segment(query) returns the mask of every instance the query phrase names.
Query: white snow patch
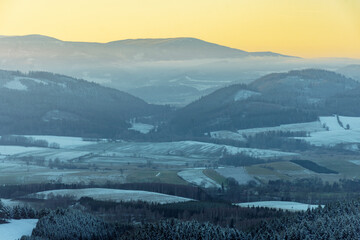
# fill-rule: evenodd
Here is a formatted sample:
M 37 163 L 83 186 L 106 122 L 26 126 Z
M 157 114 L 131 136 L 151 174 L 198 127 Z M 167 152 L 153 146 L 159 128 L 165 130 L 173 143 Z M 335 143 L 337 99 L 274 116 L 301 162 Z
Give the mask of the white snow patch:
M 27 86 L 20 82 L 21 81 L 17 79 L 6 83 L 4 86 L 6 88 L 14 90 L 25 91 L 28 89 Z
M 18 206 L 20 205 L 24 205 L 24 203 L 19 201 L 17 201 L 10 199 L 6 199 L 0 198 L 0 200 L 5 206 L 10 207 Z
M 41 199 L 48 199 L 51 195 L 56 196 L 72 196 L 76 199 L 80 199 L 82 197 L 90 197 L 96 200 L 121 202 L 122 201 L 142 201 L 163 204 L 180 202 L 195 201 L 192 199 L 152 192 L 133 190 L 120 190 L 116 189 L 94 188 L 88 188 L 84 189 L 71 189 L 53 190 L 35 193 L 28 196 Z
M 143 134 L 147 134 L 148 133 L 153 129 L 154 129 L 154 126 L 149 124 L 139 123 L 130 123 L 132 124 L 131 128 L 128 128 L 128 130 L 132 130 L 137 131 Z
M 356 165 L 360 165 L 360 160 L 350 160 L 348 161 Z
M 16 154 L 32 152 L 42 150 L 44 149 L 37 147 L 31 147 L 13 146 L 0 146 L 0 155 L 12 155 Z
M 339 116 L 339 119 L 342 123 L 344 128 L 346 128 L 348 125 L 350 130 L 356 130 L 356 129 L 360 130 L 360 117 L 353 117 Z
M 240 203 L 234 204 L 241 207 L 262 207 L 278 209 L 293 211 L 305 211 L 308 209 L 314 209 L 320 206 L 318 205 L 313 205 L 287 201 L 262 201 L 258 202 L 254 202 Z
M 352 144 L 356 143 L 360 143 L 360 117 L 330 116 L 326 116 L 324 117 L 320 117 L 320 121 L 322 125 L 326 127 L 330 131 L 325 131 L 315 132 L 311 133 L 310 137 L 298 137 L 295 139 L 301 139 L 306 141 L 313 145 L 318 146 L 327 146 L 331 147 L 340 144 L 345 144 L 349 145 L 348 148 L 354 150 L 354 151 L 358 150 L 358 146 Z M 342 124 L 342 127 L 339 122 L 339 120 Z M 348 125 L 349 129 L 346 129 Z
M 115 149 L 113 149 L 114 152 L 123 153 L 121 154 L 128 153 L 132 154 L 135 153 L 142 155 L 161 155 L 189 157 L 193 158 L 200 157 L 219 157 L 226 153 L 234 155 L 234 154 L 241 153 L 256 157 L 270 157 L 291 156 L 298 155 L 293 153 L 270 150 L 257 149 L 253 148 L 242 148 L 224 145 L 209 143 L 200 142 L 194 141 L 180 141 L 178 142 L 163 142 L 157 143 L 151 142 L 147 143 L 124 143 L 120 145 Z
M 188 169 L 186 170 L 185 170 L 178 172 L 178 176 L 185 180 L 186 181 L 195 185 L 207 188 L 220 188 L 221 186 L 216 182 L 204 174 L 202 169 Z
M 33 81 L 39 84 L 48 85 L 48 82 L 47 82 L 43 80 L 33 78 L 25 77 L 14 77 L 15 82 L 16 81 L 23 80 L 28 80 Z
M 295 139 L 301 139 L 306 141 L 313 145 L 318 146 L 330 146 L 330 147 L 334 146 L 338 144 L 343 144 L 360 143 L 360 130 L 337 130 L 335 131 L 329 131 L 312 133 L 310 137 L 298 137 Z
M 240 101 L 245 100 L 255 95 L 260 95 L 260 93 L 248 90 L 247 90 L 241 89 L 243 90 L 240 90 L 236 93 L 234 97 L 234 101 Z
M 235 155 L 240 153 L 245 154 L 249 156 L 256 157 L 265 158 L 278 157 L 291 156 L 295 156 L 299 154 L 294 153 L 277 151 L 273 150 L 267 150 L 251 148 L 242 148 L 230 146 L 225 146 L 225 151 L 226 153 L 231 155 Z
M 5 224 L 0 224 L 0 232 L 1 240 L 13 240 L 20 239 L 23 235 L 27 235 L 27 236 L 31 235 L 32 231 L 35 227 L 38 221 L 38 219 L 22 219 L 20 220 L 10 220 L 10 222 Z
M 331 131 L 340 130 L 344 130 L 344 128 L 340 126 L 336 116 L 325 116 L 323 117 L 319 117 L 320 121 L 323 126 L 328 128 L 330 132 Z
M 31 137 L 35 140 L 44 140 L 48 142 L 49 144 L 54 143 L 58 143 L 60 146 L 60 148 L 70 148 L 82 146 L 92 144 L 98 143 L 94 141 L 84 141 L 82 138 L 78 137 L 55 136 L 45 135 L 26 135 L 26 137 Z

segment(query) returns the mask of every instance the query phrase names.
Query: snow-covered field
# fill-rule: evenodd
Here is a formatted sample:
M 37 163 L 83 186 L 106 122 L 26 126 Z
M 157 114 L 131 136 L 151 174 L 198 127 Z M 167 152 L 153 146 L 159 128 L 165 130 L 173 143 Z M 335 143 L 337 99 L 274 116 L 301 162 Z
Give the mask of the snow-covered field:
M 21 83 L 19 79 L 14 79 L 16 80 L 13 80 L 4 84 L 4 87 L 12 90 L 26 91 L 28 89 L 26 85 L 25 86 L 22 82 Z
M 317 205 L 313 205 L 300 203 L 296 202 L 282 201 L 262 201 L 258 202 L 254 202 L 240 203 L 234 204 L 241 207 L 262 207 L 278 209 L 293 211 L 305 211 L 310 208 L 311 209 L 317 208 L 319 206 Z
M 318 146 L 334 146 L 338 144 L 343 144 L 360 143 L 360 130 L 336 130 L 334 131 L 329 131 L 312 133 L 310 137 L 299 137 L 296 139 L 301 139 L 306 141 L 313 145 Z
M 229 154 L 235 154 L 240 153 L 247 154 L 251 156 L 260 157 L 269 157 L 292 156 L 297 154 L 286 152 L 268 150 L 249 148 L 242 148 L 224 145 L 215 144 L 211 143 L 207 143 L 194 141 L 181 141 L 177 142 L 165 142 L 155 143 L 151 142 L 145 143 L 125 143 L 119 144 L 119 146 L 111 150 L 114 152 L 129 153 L 134 153 L 146 155 L 167 155 L 172 156 L 195 157 L 219 157 L 226 153 Z
M 154 126 L 149 124 L 139 123 L 130 123 L 132 124 L 131 128 L 128 129 L 131 130 L 137 131 L 143 134 L 145 134 L 149 133 L 153 128 L 154 130 Z
M 344 130 L 344 128 L 340 126 L 338 122 L 337 117 L 333 116 L 322 116 L 324 117 L 319 117 L 321 123 L 323 127 L 328 128 L 329 131 Z
M 216 173 L 217 171 L 218 173 L 226 178 L 233 178 L 240 184 L 246 184 L 250 181 L 255 180 L 251 175 L 249 175 L 244 167 L 223 167 L 225 168 L 220 168 L 216 169 Z
M 19 220 L 10 220 L 10 222 L 5 224 L 0 224 L 0 239 L 3 240 L 15 240 L 19 239 L 24 235 L 28 236 L 31 235 L 32 231 L 35 227 L 38 221 L 37 219 L 23 219 Z
M 195 185 L 207 188 L 220 188 L 221 186 L 216 182 L 210 178 L 206 176 L 203 172 L 204 169 L 188 169 L 178 172 L 178 176 L 185 180 L 186 181 Z
M 27 155 L 30 155 L 38 157 L 42 157 L 47 161 L 51 159 L 52 160 L 58 159 L 61 161 L 66 161 L 79 158 L 80 157 L 90 154 L 90 152 L 86 151 L 77 151 L 69 149 L 70 150 L 62 149 L 53 149 L 46 148 L 36 151 L 20 153 L 15 156 L 19 157 L 23 157 Z
M 31 137 L 36 140 L 44 140 L 48 142 L 49 144 L 54 143 L 56 143 L 60 145 L 60 148 L 72 148 L 87 145 L 91 144 L 95 144 L 98 142 L 92 141 L 84 141 L 82 138 L 78 137 L 55 136 L 45 135 L 28 135 L 25 137 Z
M 11 155 L 23 153 L 28 153 L 37 151 L 42 150 L 42 148 L 36 147 L 31 147 L 13 146 L 0 146 L 0 155 Z
M 350 160 L 348 161 L 356 165 L 360 165 L 360 160 Z
M 96 200 L 109 201 L 121 202 L 122 201 L 142 201 L 163 204 L 180 202 L 195 201 L 192 199 L 186 198 L 169 195 L 153 192 L 133 190 L 120 190 L 116 189 L 94 188 L 88 188 L 84 189 L 71 189 L 53 190 L 41 192 L 29 195 L 29 197 L 42 199 L 46 199 L 51 196 L 72 196 L 76 199 L 80 199 L 82 197 L 90 197 Z
M 0 198 L 0 200 L 5 206 L 10 207 L 18 206 L 20 205 L 24 205 L 24 203 L 22 202 L 10 199 L 6 199 Z
M 311 133 L 309 137 L 299 137 L 296 139 L 302 139 L 308 142 L 313 145 L 318 146 L 334 146 L 338 144 L 345 144 L 360 143 L 360 117 L 349 117 L 339 116 L 338 118 L 335 116 L 328 116 L 324 117 L 320 117 L 320 121 L 322 125 L 326 127 L 328 131 L 315 132 Z M 348 127 L 350 129 L 345 129 Z M 340 125 L 339 120 L 341 123 Z
M 360 117 L 353 117 L 339 116 L 339 119 L 342 123 L 345 128 L 346 128 L 347 124 L 348 125 L 350 130 L 359 129 L 360 129 Z

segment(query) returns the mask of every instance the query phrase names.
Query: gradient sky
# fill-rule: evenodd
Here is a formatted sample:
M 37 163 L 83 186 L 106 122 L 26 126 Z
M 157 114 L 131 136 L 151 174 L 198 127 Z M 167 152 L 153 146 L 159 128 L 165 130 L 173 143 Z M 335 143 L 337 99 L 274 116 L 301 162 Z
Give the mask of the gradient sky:
M 0 35 L 13 35 L 42 34 L 58 38 L 62 40 L 77 41 L 105 42 L 122 39 L 137 38 L 195 37 L 204 40 L 248 51 L 271 51 L 304 57 L 345 57 L 360 58 L 360 0 L 180 0 L 60 0 L 0 0 Z

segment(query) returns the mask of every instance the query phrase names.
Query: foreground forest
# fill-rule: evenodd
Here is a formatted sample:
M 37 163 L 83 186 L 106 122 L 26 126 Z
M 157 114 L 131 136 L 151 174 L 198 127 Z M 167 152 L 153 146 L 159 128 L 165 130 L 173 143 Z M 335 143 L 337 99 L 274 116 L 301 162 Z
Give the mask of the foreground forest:
M 22 237 L 21 240 L 61 240 L 84 239 L 100 240 L 121 239 L 187 239 L 191 240 L 200 239 L 206 240 L 215 239 L 231 239 L 235 240 L 260 239 L 274 239 L 278 240 L 289 239 L 356 239 L 360 237 L 360 201 L 347 201 L 345 202 L 337 202 L 305 212 L 295 213 L 283 213 L 275 211 L 271 215 L 280 215 L 280 217 L 262 221 L 252 228 L 246 231 L 240 230 L 231 225 L 225 228 L 205 221 L 199 222 L 194 220 L 190 221 L 184 221 L 173 219 L 164 220 L 152 223 L 120 224 L 105 222 L 101 218 L 76 210 L 61 210 L 61 209 L 45 212 L 40 218 L 30 237 Z M 249 212 L 267 211 L 266 210 L 253 208 Z

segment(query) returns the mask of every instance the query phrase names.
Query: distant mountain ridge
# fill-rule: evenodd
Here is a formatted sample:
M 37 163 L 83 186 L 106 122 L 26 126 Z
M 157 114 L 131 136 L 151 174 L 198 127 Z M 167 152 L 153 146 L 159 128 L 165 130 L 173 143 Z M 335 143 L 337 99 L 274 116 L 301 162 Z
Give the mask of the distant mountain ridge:
M 29 54 L 34 49 L 41 47 L 44 43 L 51 44 L 52 49 L 46 48 L 54 54 L 64 54 L 76 47 L 79 52 L 93 56 L 103 57 L 107 55 L 110 57 L 117 57 L 121 59 L 136 60 L 183 60 L 207 58 L 222 58 L 266 56 L 277 57 L 291 57 L 286 55 L 270 52 L 249 52 L 216 44 L 193 38 L 181 38 L 147 39 L 131 39 L 112 41 L 107 43 L 85 42 L 80 42 L 64 41 L 51 37 L 40 35 L 28 35 L 24 36 L 4 36 L 0 38 L 0 47 L 6 47 L 16 46 L 20 48 L 16 51 L 26 50 Z M 22 46 L 26 46 L 26 49 L 21 49 Z M 64 52 L 57 52 L 61 49 Z M 34 51 L 31 53 L 37 55 Z

